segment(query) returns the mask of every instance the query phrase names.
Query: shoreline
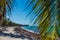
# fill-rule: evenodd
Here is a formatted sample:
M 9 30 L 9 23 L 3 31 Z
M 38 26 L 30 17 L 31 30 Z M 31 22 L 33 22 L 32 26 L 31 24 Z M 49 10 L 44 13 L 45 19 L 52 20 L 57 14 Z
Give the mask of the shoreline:
M 17 35 L 15 34 L 25 36 L 25 38 L 29 39 L 27 40 L 32 39 L 38 39 L 40 37 L 39 34 L 37 34 L 32 31 L 28 30 L 28 31 L 18 26 L 19 27 L 13 26 L 15 27 L 12 27 L 8 26 L 10 27 L 5 27 L 5 29 L 7 29 L 7 31 L 3 30 L 4 34 L 5 33 L 11 34 L 9 33 L 13 34 Z M 1 27 L 0 29 L 3 29 L 4 27 Z
M 4 29 L 4 27 L 0 27 L 0 40 L 29 40 L 29 39 L 23 36 L 21 36 L 25 34 L 21 34 L 21 35 L 15 32 L 14 29 L 17 27 L 8 27 Z

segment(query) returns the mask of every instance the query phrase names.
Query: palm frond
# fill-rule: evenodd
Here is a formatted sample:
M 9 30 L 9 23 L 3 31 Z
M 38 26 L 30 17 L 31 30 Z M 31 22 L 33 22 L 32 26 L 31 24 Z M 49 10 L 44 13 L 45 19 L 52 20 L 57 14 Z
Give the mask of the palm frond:
M 60 7 L 59 3 L 60 5 L 60 0 L 38 0 L 36 4 L 32 7 L 33 9 L 32 8 L 28 16 L 28 18 L 30 14 L 34 16 L 32 16 L 31 20 L 32 18 L 31 23 L 33 20 L 35 25 L 38 21 L 38 27 L 40 30 L 40 32 L 41 40 L 57 40 L 58 36 L 60 35 L 59 32 L 60 28 L 59 30 L 60 26 Z M 31 3 L 28 5 L 29 6 Z M 33 0 L 32 2 L 34 2 Z M 36 1 L 37 0 L 35 0 L 35 1 Z M 31 6 L 32 6 L 32 5 L 31 4 Z M 34 14 L 35 15 L 33 15 L 33 14 Z
M 0 0 L 0 20 L 1 22 L 0 23 L 1 25 L 3 21 L 6 16 L 6 12 L 8 11 L 11 12 L 12 6 L 15 0 Z M 9 14 L 9 13 L 8 12 L 8 14 Z

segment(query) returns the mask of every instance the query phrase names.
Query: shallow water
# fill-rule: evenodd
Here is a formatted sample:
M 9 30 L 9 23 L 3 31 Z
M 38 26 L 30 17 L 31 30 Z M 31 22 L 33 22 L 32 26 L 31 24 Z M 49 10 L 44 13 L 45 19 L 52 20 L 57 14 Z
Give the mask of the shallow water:
M 30 31 L 35 33 L 39 33 L 38 27 L 36 26 L 23 26 L 22 28 L 26 30 L 26 29 Z

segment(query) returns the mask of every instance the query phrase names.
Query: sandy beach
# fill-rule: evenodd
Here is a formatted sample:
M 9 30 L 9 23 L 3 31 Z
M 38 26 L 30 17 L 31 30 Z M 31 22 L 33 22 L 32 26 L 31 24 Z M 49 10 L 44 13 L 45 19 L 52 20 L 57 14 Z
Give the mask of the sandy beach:
M 26 38 L 24 39 L 18 38 L 14 38 L 8 37 L 0 36 L 0 40 L 30 40 Z
M 0 40 L 29 40 L 31 39 L 21 37 L 21 36 L 18 35 L 20 34 L 18 34 L 14 31 L 15 30 L 13 29 L 17 27 L 12 27 L 3 28 L 5 27 L 0 27 Z M 19 38 L 14 37 L 16 36 L 19 37 L 18 36 L 20 37 Z M 4 31 L 1 31 L 2 30 Z

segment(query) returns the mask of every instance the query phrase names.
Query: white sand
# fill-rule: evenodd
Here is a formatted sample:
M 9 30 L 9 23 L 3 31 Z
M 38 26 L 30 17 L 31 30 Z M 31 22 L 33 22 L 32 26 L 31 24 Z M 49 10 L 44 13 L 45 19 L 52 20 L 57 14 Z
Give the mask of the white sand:
M 4 37 L 6 36 L 0 36 L 0 40 L 30 40 L 26 38 L 23 39 L 21 38 L 12 38 L 8 36 Z M 5 29 L 9 30 L 7 31 L 3 31 L 3 33 L 8 33 L 17 34 L 13 31 L 15 27 L 9 27 Z M 2 28 L 3 27 L 0 28 L 1 30 Z
M 0 40 L 30 40 L 26 38 L 25 39 L 17 38 L 12 38 L 8 37 L 0 36 Z
M 15 32 L 13 31 L 15 27 L 7 27 L 9 28 L 5 28 L 9 31 L 4 31 L 4 33 L 10 33 L 15 34 Z

